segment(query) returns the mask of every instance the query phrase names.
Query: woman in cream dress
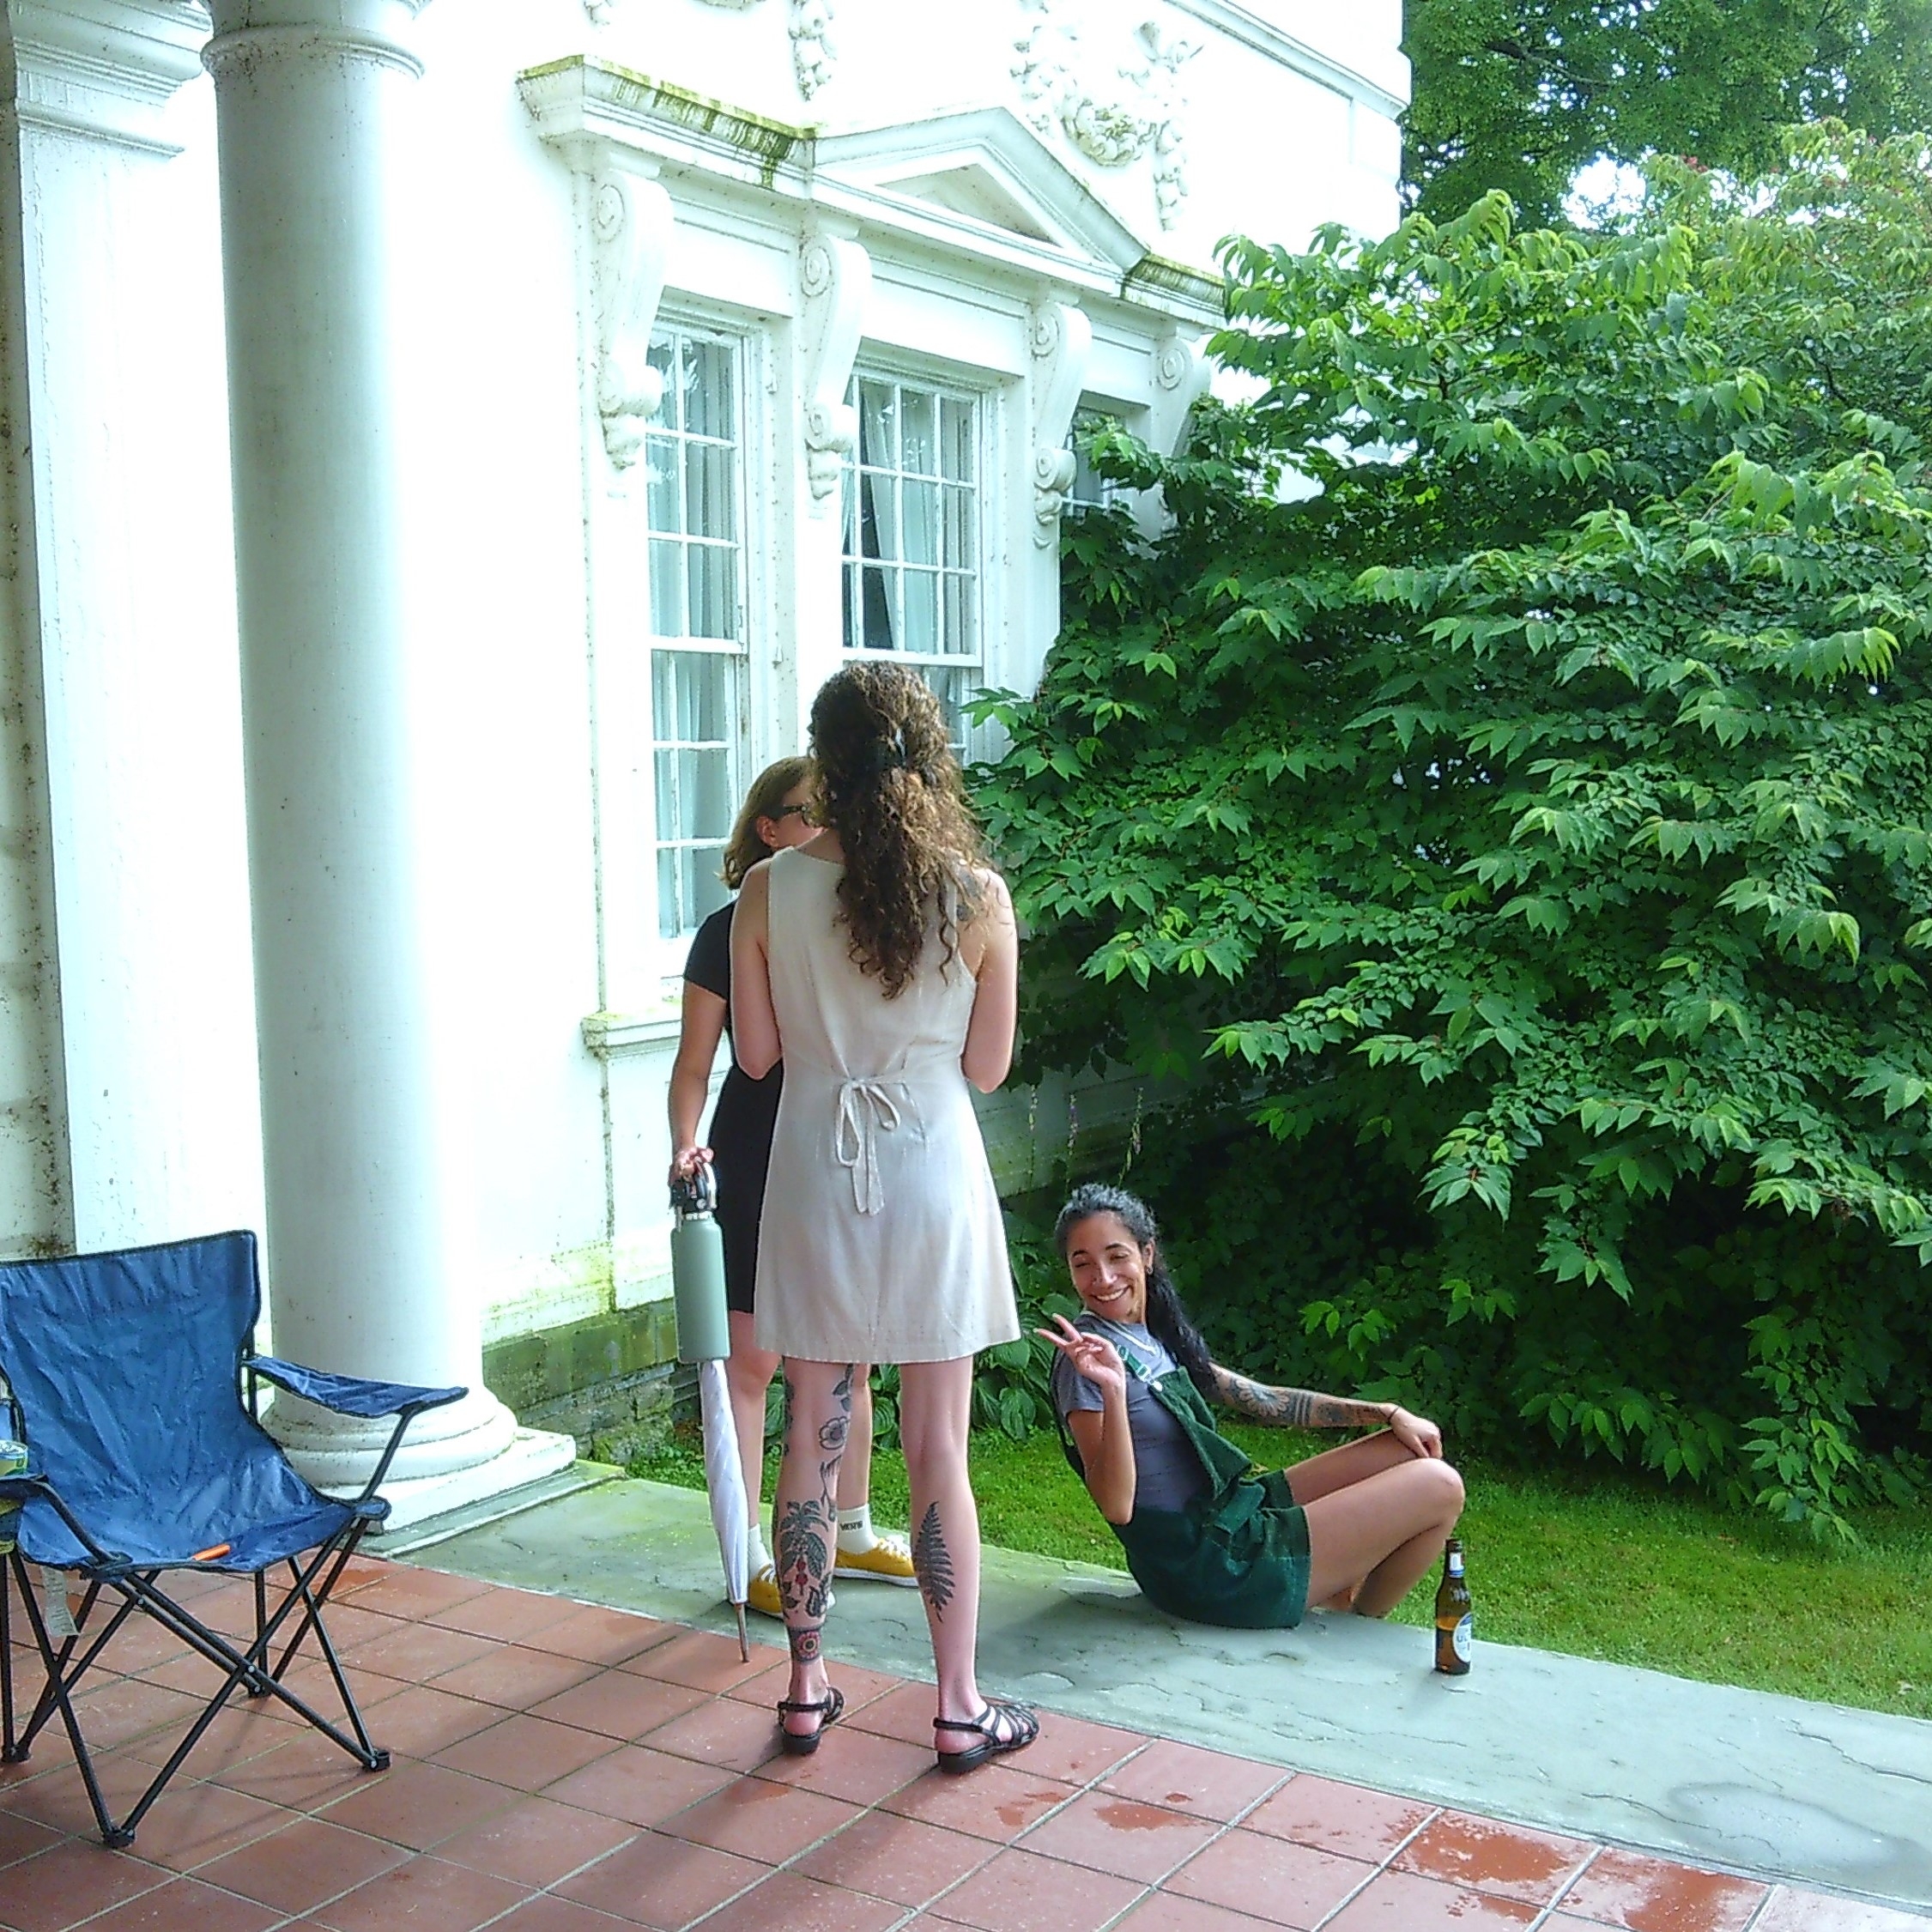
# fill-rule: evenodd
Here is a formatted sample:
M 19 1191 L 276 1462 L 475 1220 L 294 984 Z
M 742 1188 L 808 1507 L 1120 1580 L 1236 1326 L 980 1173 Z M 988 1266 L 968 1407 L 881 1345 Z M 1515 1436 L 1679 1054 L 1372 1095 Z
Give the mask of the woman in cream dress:
M 977 1514 L 966 1468 L 973 1354 L 1020 1333 L 998 1206 L 968 1087 L 993 1091 L 1010 1067 L 1016 1011 L 1017 938 L 1004 882 L 984 864 L 936 699 L 914 673 L 894 664 L 857 664 L 830 680 L 814 701 L 810 744 L 823 792 L 820 835 L 747 875 L 732 928 L 734 1029 L 739 1061 L 754 1078 L 782 1057 L 786 1069 L 761 1226 L 756 1295 L 758 1344 L 784 1355 L 791 1413 L 774 1510 L 774 1553 L 793 1659 L 788 1698 L 778 1705 L 786 1749 L 809 1753 L 844 1705 L 827 1681 L 820 1645 L 837 1523 L 834 1493 L 851 1418 L 855 1363 L 899 1364 L 901 1437 L 911 1484 L 913 1558 L 934 1644 L 938 1683 L 936 1748 L 942 1769 L 961 1772 L 1032 1741 L 1038 1724 L 1025 1706 L 980 1697 L 974 1675 L 979 1558 Z

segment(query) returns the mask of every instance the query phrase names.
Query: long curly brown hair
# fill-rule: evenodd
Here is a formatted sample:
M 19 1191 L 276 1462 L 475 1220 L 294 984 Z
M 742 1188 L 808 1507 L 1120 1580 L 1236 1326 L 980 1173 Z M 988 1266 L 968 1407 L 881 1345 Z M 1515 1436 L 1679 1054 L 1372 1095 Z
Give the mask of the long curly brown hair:
M 863 972 L 877 974 L 889 999 L 904 990 L 918 968 L 936 904 L 948 961 L 957 953 L 959 931 L 979 911 L 984 893 L 977 869 L 984 863 L 984 845 L 969 809 L 937 700 L 917 673 L 900 664 L 858 663 L 829 678 L 815 698 L 810 718 L 810 743 L 822 797 L 821 821 L 837 831 L 845 851 L 845 869 L 837 887 L 840 917 L 850 929 L 850 955 Z

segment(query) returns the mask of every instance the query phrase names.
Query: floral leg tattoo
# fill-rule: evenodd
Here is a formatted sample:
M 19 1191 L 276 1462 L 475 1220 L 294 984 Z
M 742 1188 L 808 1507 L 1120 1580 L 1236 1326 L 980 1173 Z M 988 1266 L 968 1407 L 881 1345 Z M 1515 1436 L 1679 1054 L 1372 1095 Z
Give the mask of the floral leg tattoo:
M 819 1625 L 826 1614 L 838 1523 L 835 1497 L 838 1469 L 849 1433 L 852 1404 L 853 1365 L 847 1365 L 833 1391 L 834 1412 L 818 1431 L 816 1444 L 826 1458 L 819 1466 L 821 1496 L 815 1502 L 794 1499 L 784 1503 L 774 1527 L 774 1560 L 781 1600 L 788 1614 L 809 1620 L 808 1626 L 790 1632 L 792 1656 L 796 1662 L 815 1661 L 820 1654 Z
M 831 1561 L 828 1548 L 836 1522 L 815 1503 L 794 1500 L 784 1505 L 774 1533 L 775 1568 L 782 1600 L 788 1614 L 801 1614 L 815 1625 L 824 1618 Z
M 942 1620 L 944 1611 L 956 1592 L 953 1563 L 945 1541 L 937 1503 L 930 1504 L 913 1542 L 911 1558 L 917 1578 L 936 1621 Z

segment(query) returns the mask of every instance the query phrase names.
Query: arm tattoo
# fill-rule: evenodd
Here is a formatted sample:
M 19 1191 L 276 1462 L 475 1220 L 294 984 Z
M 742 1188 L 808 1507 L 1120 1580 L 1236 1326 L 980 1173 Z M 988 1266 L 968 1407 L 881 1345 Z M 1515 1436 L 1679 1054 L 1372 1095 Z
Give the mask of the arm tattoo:
M 1389 1418 L 1384 1405 L 1331 1396 L 1307 1390 L 1272 1388 L 1214 1365 L 1209 1394 L 1224 1406 L 1258 1421 L 1273 1426 L 1307 1429 L 1384 1426 Z
M 912 1547 L 911 1558 L 918 1580 L 936 1622 L 942 1620 L 944 1609 L 952 1600 L 955 1589 L 953 1563 L 944 1539 L 937 1503 L 932 1503 L 924 1514 Z

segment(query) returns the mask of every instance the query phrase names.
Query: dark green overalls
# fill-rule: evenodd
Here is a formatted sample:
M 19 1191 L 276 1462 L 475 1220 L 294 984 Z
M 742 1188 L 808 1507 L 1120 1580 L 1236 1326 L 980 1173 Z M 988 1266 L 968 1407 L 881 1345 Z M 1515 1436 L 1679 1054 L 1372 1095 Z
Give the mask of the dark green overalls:
M 1281 1470 L 1263 1471 L 1215 1428 L 1208 1406 L 1184 1368 L 1155 1379 L 1123 1349 L 1125 1365 L 1178 1424 L 1202 1465 L 1209 1486 L 1179 1511 L 1137 1508 L 1128 1523 L 1111 1525 L 1141 1590 L 1160 1609 L 1187 1620 L 1227 1627 L 1278 1628 L 1299 1625 L 1305 1610 L 1311 1563 L 1306 1519 Z M 1070 1463 L 1085 1480 L 1078 1453 L 1062 1417 L 1062 1438 Z

